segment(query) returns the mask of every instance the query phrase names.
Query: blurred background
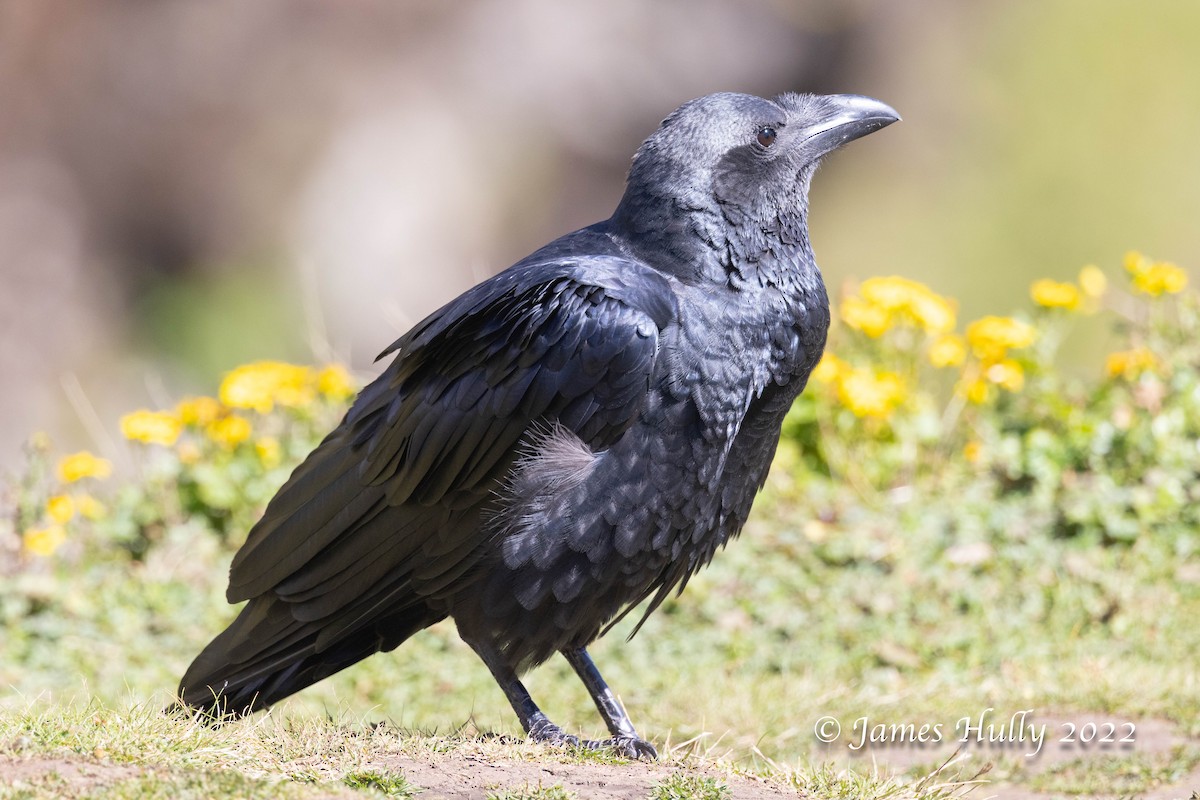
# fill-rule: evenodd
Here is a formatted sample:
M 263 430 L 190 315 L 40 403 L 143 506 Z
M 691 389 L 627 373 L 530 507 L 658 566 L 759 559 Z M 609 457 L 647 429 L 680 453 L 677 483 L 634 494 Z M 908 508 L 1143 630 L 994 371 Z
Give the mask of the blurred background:
M 832 289 L 855 276 L 902 273 L 960 300 L 963 317 L 1012 311 L 1035 277 L 1071 278 L 1087 262 L 1117 274 L 1123 252 L 1135 248 L 1190 268 L 1200 264 L 1200 3 L 1099 0 L 858 0 L 670 0 L 410 2 L 294 0 L 76 3 L 69 0 L 0 0 L 0 466 L 14 466 L 31 431 L 48 430 L 63 450 L 84 446 L 111 456 L 117 417 L 135 406 L 168 406 L 186 392 L 212 392 L 221 373 L 249 359 L 341 360 L 369 378 L 375 354 L 430 310 L 556 236 L 608 216 L 620 195 L 629 159 L 641 140 L 681 101 L 720 89 L 770 95 L 788 90 L 867 93 L 895 105 L 905 121 L 831 159 L 814 185 L 811 223 L 815 248 Z

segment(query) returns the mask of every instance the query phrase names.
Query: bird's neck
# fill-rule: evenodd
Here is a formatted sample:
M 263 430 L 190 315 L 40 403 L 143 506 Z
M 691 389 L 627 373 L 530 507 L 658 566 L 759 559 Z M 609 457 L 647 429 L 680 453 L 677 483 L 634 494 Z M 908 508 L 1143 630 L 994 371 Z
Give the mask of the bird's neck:
M 814 281 L 820 280 L 808 234 L 806 204 L 802 199 L 783 210 L 776 208 L 746 208 L 729 204 L 720 206 L 725 223 L 724 230 L 732 232 L 722 248 L 725 252 L 722 265 L 732 286 L 747 289 L 774 287 L 786 293 L 807 288 Z
M 784 291 L 803 290 L 819 279 L 807 231 L 807 203 L 802 195 L 784 212 L 776 208 L 747 208 L 706 198 L 655 197 L 642 193 L 625 196 L 607 226 L 636 257 L 688 284 L 723 284 L 739 289 L 776 287 Z

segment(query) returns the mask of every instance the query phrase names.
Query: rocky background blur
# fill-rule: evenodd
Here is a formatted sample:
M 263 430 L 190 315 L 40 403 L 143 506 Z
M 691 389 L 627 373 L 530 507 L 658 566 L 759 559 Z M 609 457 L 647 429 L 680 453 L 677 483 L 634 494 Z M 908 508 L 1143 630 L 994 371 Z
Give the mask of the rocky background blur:
M 1200 262 L 1200 3 L 1102 0 L 913 0 L 904 2 L 827 0 L 615 0 L 575 3 L 535 0 L 317 2 L 313 0 L 98 2 L 0 0 L 0 467 L 17 464 L 20 444 L 33 430 L 49 430 L 63 448 L 87 447 L 111 456 L 116 418 L 139 404 L 166 407 L 187 391 L 212 392 L 220 373 L 250 359 L 341 360 L 369 377 L 373 355 L 438 304 L 561 233 L 606 217 L 618 200 L 631 153 L 664 114 L 686 99 L 716 90 L 858 92 L 895 105 L 906 121 L 828 165 L 814 188 L 813 240 L 829 282 L 898 272 L 962 299 L 964 316 L 1006 312 L 1023 301 L 1031 277 L 1072 277 L 1085 262 L 1116 266 L 1131 247 L 1188 267 Z

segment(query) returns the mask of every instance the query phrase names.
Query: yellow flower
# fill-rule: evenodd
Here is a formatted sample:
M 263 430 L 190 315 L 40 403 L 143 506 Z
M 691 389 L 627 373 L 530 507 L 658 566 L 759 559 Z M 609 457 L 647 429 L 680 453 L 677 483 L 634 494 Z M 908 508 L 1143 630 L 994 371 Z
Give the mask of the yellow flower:
M 989 365 L 985 371 L 986 379 L 994 384 L 998 385 L 1011 392 L 1019 392 L 1024 386 L 1024 371 L 1020 364 L 1012 359 L 1004 359 L 996 363 Z
M 1155 262 L 1146 256 L 1134 250 L 1126 254 L 1124 264 L 1131 277 L 1131 282 L 1134 290 L 1150 296 L 1160 296 L 1165 293 L 1170 294 L 1180 293 L 1186 288 L 1188 280 L 1187 273 L 1177 265 L 1167 262 Z
M 75 503 L 69 495 L 57 495 L 49 498 L 46 505 L 46 511 L 47 515 L 52 521 L 61 525 L 69 521 L 74 517 L 75 511 Z
M 65 483 L 72 483 L 87 478 L 106 478 L 112 473 L 112 465 L 110 461 L 98 457 L 87 451 L 82 451 L 63 457 L 59 462 L 57 467 L 59 478 Z
M 107 513 L 107 508 L 99 501 L 89 494 L 81 494 L 76 499 L 76 504 L 79 514 L 85 518 L 91 520 L 95 520 L 103 518 Z
M 316 376 L 316 383 L 317 389 L 323 396 L 336 401 L 342 401 L 354 396 L 356 392 L 355 382 L 345 368 L 336 364 L 329 364 L 319 371 Z
M 1060 308 L 1068 310 L 1075 310 L 1081 305 L 1083 298 L 1080 288 L 1071 283 L 1059 282 L 1047 279 L 1041 279 L 1033 283 L 1030 291 L 1033 301 L 1039 305 L 1048 308 Z
M 237 367 L 225 376 L 220 387 L 219 394 L 221 402 L 230 407 L 252 409 L 260 413 L 267 413 L 277 404 L 287 407 L 302 407 L 311 403 L 315 399 L 316 391 L 312 378 L 312 370 L 307 367 L 272 361 L 262 361 Z
M 282 459 L 282 452 L 280 442 L 276 437 L 264 436 L 256 440 L 254 445 L 256 453 L 260 461 L 266 469 L 271 469 L 279 465 Z
M 214 421 L 220 416 L 222 408 L 220 402 L 214 398 L 202 396 L 198 397 L 187 398 L 179 402 L 176 407 L 176 415 L 184 426 L 201 427 Z
M 1139 377 L 1144 372 L 1157 370 L 1159 363 L 1157 356 L 1144 346 L 1128 351 L 1119 351 L 1109 354 L 1106 360 L 1105 373 L 1110 378 L 1122 377 L 1128 380 L 1133 380 Z
M 956 311 L 953 305 L 946 299 L 931 293 L 930 296 L 915 296 L 909 308 L 909 312 L 926 332 L 933 333 L 945 333 L 953 330 L 956 324 Z
M 120 420 L 120 428 L 126 438 L 135 441 L 166 446 L 173 444 L 179 437 L 181 430 L 180 421 L 173 415 L 163 412 L 154 412 L 146 410 L 139 410 L 123 416 Z
M 1155 264 L 1146 274 L 1133 277 L 1133 284 L 1135 289 L 1151 296 L 1159 296 L 1165 293 L 1170 294 L 1176 294 L 1181 292 L 1187 287 L 1188 277 L 1183 269 L 1173 264 L 1164 262 Z
M 891 327 L 891 318 L 886 309 L 868 302 L 857 296 L 851 296 L 844 299 L 840 307 L 840 314 L 843 321 L 853 329 L 861 331 L 872 338 L 879 338 Z
M 972 464 L 977 464 L 983 456 L 983 444 L 977 440 L 971 440 L 964 446 L 963 455 L 966 460 Z
M 914 281 L 896 276 L 880 276 L 871 278 L 863 282 L 859 288 L 859 294 L 867 301 L 889 311 L 896 311 L 906 307 L 917 285 Z
M 1090 298 L 1096 299 L 1106 294 L 1108 282 L 1104 272 L 1094 265 L 1089 265 L 1082 268 L 1079 274 L 1078 280 L 1083 293 Z
M 956 312 L 951 302 L 919 282 L 897 276 L 871 278 L 863 282 L 859 290 L 861 297 L 870 305 L 885 312 L 890 321 L 902 321 L 911 323 L 930 333 L 944 333 L 953 329 L 956 322 Z
M 1153 263 L 1152 259 L 1137 251 L 1130 250 L 1126 252 L 1123 260 L 1124 268 L 1132 275 L 1136 275 L 1145 272 L 1151 267 Z
M 838 399 L 857 416 L 862 417 L 887 418 L 904 399 L 905 394 L 903 381 L 897 373 L 857 368 L 850 368 L 843 373 L 838 382 Z
M 830 352 L 825 352 L 821 360 L 811 373 L 811 379 L 819 384 L 827 385 L 833 383 L 847 366 L 845 362 Z
M 942 368 L 962 365 L 966 356 L 966 343 L 961 336 L 954 334 L 943 334 L 934 340 L 929 350 L 928 356 L 931 364 L 935 367 Z
M 23 546 L 26 551 L 35 555 L 46 557 L 51 556 L 59 548 L 66 538 L 66 533 L 61 525 L 51 525 L 46 527 L 26 530 L 22 537 Z
M 230 415 L 210 423 L 206 428 L 205 432 L 208 438 L 223 447 L 231 449 L 249 438 L 252 431 L 250 422 L 242 416 Z
M 966 330 L 966 338 L 976 356 L 982 361 L 989 364 L 1002 360 L 1009 350 L 1025 348 L 1033 344 L 1037 338 L 1037 330 L 1030 325 L 1010 317 L 987 316 L 971 323 Z
M 973 404 L 980 405 L 986 402 L 989 398 L 991 394 L 991 387 L 986 379 L 980 375 L 975 377 L 961 381 L 957 387 L 957 391 Z

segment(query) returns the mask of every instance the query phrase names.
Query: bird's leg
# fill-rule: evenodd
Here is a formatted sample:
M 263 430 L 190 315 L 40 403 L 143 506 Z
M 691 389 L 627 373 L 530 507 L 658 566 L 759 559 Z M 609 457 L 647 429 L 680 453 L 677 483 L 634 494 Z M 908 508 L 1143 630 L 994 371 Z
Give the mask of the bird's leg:
M 642 758 L 657 759 L 657 752 L 652 745 L 638 736 L 628 715 L 612 691 L 603 679 L 594 663 L 584 648 L 564 649 L 562 653 L 583 682 L 612 735 L 612 739 L 601 741 L 584 741 L 583 746 L 598 748 L 611 748 L 630 758 L 638 759 Z
M 469 642 L 488 668 L 509 701 L 522 726 L 531 739 L 551 744 L 577 746 L 581 744 L 579 738 L 566 733 L 543 713 L 533 700 L 513 669 L 502 659 L 497 651 L 489 645 Z

